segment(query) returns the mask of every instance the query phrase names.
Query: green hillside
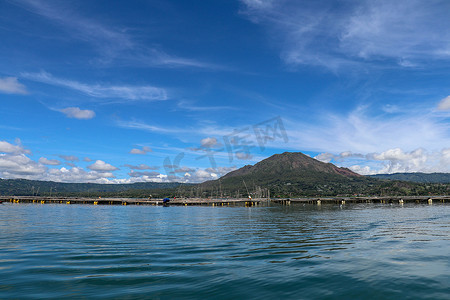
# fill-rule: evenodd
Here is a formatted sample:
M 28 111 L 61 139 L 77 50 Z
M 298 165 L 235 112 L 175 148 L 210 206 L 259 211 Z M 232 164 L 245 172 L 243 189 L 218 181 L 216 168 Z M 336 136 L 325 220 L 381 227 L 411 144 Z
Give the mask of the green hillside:
M 48 181 L 42 181 L 19 179 L 0 179 L 0 195 L 28 195 L 51 196 L 110 196 L 148 197 L 150 195 L 159 195 L 159 193 L 164 194 L 166 190 L 170 191 L 180 186 L 180 183 L 155 183 L 151 182 L 127 184 L 107 184 L 85 183 L 64 183 Z
M 450 173 L 395 173 L 393 174 L 383 174 L 371 175 L 370 177 L 374 178 L 392 180 L 408 181 L 412 182 L 423 183 L 450 183 Z

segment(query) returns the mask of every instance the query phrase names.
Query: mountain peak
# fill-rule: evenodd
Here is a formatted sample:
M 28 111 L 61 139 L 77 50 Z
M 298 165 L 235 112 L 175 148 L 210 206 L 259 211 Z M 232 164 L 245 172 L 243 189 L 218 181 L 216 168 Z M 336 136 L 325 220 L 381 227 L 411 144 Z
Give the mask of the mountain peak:
M 269 175 L 276 177 L 288 175 L 291 176 L 297 174 L 301 177 L 308 176 L 308 174 L 315 175 L 336 175 L 339 177 L 360 177 L 362 176 L 346 168 L 341 168 L 329 163 L 321 162 L 311 157 L 300 152 L 285 152 L 281 154 L 275 154 L 270 157 L 259 162 L 252 166 L 251 165 L 247 165 L 239 169 L 229 173 L 222 177 L 224 179 L 238 176 L 253 175 L 261 175 L 265 177 Z

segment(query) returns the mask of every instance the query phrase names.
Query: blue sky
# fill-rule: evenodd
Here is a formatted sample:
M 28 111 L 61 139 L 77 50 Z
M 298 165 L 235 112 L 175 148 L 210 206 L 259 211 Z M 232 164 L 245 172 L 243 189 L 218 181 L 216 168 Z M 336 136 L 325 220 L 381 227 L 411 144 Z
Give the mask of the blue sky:
M 229 171 L 285 151 L 300 151 L 324 161 L 347 167 L 362 174 L 405 172 L 450 172 L 450 22 L 448 1 L 268 1 L 261 0 L 221 1 L 58 1 L 7 0 L 0 3 L 0 178 L 20 178 L 76 182 L 124 183 L 148 181 L 170 181 L 197 182 L 217 178 Z

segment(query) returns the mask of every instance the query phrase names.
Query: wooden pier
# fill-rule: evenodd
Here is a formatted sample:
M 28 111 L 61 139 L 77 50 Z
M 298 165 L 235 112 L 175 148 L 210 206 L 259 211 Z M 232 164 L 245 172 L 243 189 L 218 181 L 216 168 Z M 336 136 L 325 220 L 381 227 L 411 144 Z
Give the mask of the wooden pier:
M 374 196 L 372 197 L 320 197 L 298 198 L 270 199 L 272 202 L 287 205 L 298 203 L 319 205 L 326 204 L 336 204 L 343 205 L 353 203 L 365 203 L 396 204 L 416 203 L 418 204 L 423 203 L 427 204 L 440 203 L 450 203 L 450 196 L 382 196 L 378 197 Z
M 164 203 L 163 199 L 153 199 L 131 198 L 91 198 L 69 197 L 50 197 L 28 196 L 0 196 L 0 202 L 21 203 L 52 204 L 80 204 L 103 205 L 144 205 L 167 206 L 190 206 L 194 205 L 201 206 L 237 206 L 237 205 L 250 207 L 259 205 L 262 201 L 260 200 L 238 199 L 234 199 L 222 198 L 218 199 L 198 198 L 171 198 L 169 202 Z
M 51 197 L 29 196 L 0 196 L 0 202 L 21 203 L 52 204 L 79 204 L 102 205 L 145 205 L 168 206 L 242 206 L 251 207 L 260 205 L 264 203 L 272 203 L 284 205 L 299 204 L 312 204 L 316 205 L 335 204 L 341 205 L 359 203 L 401 204 L 412 203 L 422 204 L 445 203 L 450 203 L 450 196 L 395 196 L 373 197 L 320 197 L 298 198 L 249 199 L 243 198 L 238 199 L 224 198 L 217 199 L 205 198 L 171 198 L 169 203 L 164 203 L 162 199 L 123 198 L 91 198 L 69 197 Z

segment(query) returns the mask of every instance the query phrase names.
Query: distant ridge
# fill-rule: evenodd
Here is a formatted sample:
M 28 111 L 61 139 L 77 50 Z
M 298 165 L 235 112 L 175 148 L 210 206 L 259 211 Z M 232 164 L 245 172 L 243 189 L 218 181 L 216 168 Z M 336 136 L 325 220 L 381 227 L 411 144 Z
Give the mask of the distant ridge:
M 91 196 L 98 195 L 120 195 L 131 190 L 138 191 L 142 191 L 141 193 L 137 192 L 136 195 L 149 194 L 149 191 L 160 189 L 167 189 L 179 187 L 181 183 L 160 183 L 148 182 L 125 184 L 108 184 L 86 183 L 68 183 L 20 179 L 0 179 L 0 195 L 39 195 L 44 196 L 55 195 L 62 195 L 66 196 L 73 195 Z
M 450 183 L 450 173 L 424 173 L 419 172 L 415 173 L 404 173 L 384 174 L 370 175 L 369 177 L 380 179 L 394 180 L 407 181 L 419 183 Z

